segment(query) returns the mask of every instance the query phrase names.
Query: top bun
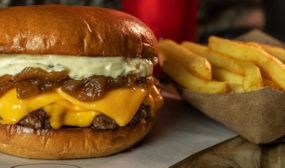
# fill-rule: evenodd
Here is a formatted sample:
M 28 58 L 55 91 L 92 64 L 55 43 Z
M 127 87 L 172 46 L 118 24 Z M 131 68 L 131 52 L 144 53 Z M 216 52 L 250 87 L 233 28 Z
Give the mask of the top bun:
M 151 58 L 158 56 L 155 47 L 157 42 L 155 36 L 147 26 L 136 18 L 125 13 L 109 9 L 90 7 L 75 7 L 59 5 L 45 5 L 39 6 L 13 7 L 0 10 L 0 53 L 5 54 L 54 54 L 80 56 L 112 56 L 135 57 Z

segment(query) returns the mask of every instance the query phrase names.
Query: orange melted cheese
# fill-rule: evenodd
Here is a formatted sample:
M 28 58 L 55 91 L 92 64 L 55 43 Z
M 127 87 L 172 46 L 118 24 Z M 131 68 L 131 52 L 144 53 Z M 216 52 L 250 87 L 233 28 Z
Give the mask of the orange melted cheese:
M 31 112 L 41 108 L 45 109 L 50 117 L 50 123 L 53 128 L 57 129 L 64 125 L 72 126 L 85 127 L 89 127 L 95 117 L 100 114 L 104 114 L 112 119 L 120 126 L 124 126 L 128 124 L 139 108 L 142 103 L 144 103 L 151 106 L 151 115 L 154 116 L 154 112 L 162 105 L 162 99 L 156 87 L 154 86 L 149 89 L 137 87 L 131 88 L 121 88 L 108 91 L 101 99 L 91 102 L 82 102 L 68 95 L 60 89 L 58 89 L 52 92 L 45 93 L 26 99 L 18 99 L 17 94 L 15 89 L 10 90 L 0 98 L 0 117 L 2 118 L 1 122 L 4 124 L 17 124 L 20 120 Z

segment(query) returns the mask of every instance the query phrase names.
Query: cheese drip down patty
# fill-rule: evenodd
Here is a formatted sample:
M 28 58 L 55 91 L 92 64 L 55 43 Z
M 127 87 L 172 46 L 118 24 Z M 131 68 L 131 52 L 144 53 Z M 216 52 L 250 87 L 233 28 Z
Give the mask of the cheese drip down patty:
M 162 98 L 154 85 L 149 88 L 131 87 L 117 88 L 109 91 L 101 98 L 95 101 L 89 102 L 82 102 L 64 92 L 60 89 L 50 91 L 25 99 L 18 98 L 16 89 L 13 89 L 4 94 L 0 99 L 0 116 L 2 124 L 17 124 L 19 121 L 30 113 L 39 109 L 44 109 L 48 114 L 50 118 L 51 127 L 57 129 L 65 125 L 69 126 L 88 127 L 96 116 L 103 114 L 111 118 L 121 127 L 127 125 L 138 110 L 142 103 L 150 106 L 151 110 L 151 115 L 154 116 L 154 112 L 162 105 Z M 69 56 L 47 55 L 42 56 L 30 55 L 2 55 L 0 58 L 0 76 L 7 75 L 16 75 L 26 68 L 39 68 L 48 72 L 56 72 L 67 71 L 70 78 L 79 80 L 87 78 L 94 75 L 98 75 L 115 78 L 123 76 L 132 75 L 143 77 L 152 76 L 153 66 L 151 61 L 146 59 L 115 57 L 79 57 Z
M 9 55 L 2 54 L 0 57 L 0 76 L 7 75 L 14 75 L 20 72 L 27 67 L 40 68 L 48 72 L 52 72 L 53 71 L 58 72 L 68 70 L 70 78 L 80 80 L 89 77 L 93 75 L 100 75 L 109 77 L 116 78 L 120 76 L 135 75 L 140 77 L 144 77 L 152 75 L 153 69 L 153 64 L 150 60 L 146 59 L 138 58 L 114 57 L 93 57 L 75 56 L 53 55 L 24 55 L 26 54 L 13 55 L 9 54 Z

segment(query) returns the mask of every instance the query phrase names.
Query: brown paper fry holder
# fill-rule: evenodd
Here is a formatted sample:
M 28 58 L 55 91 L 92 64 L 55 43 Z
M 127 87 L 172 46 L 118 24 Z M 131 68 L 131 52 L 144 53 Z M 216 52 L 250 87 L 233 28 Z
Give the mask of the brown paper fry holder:
M 285 135 L 285 93 L 268 87 L 257 91 L 235 94 L 206 94 L 196 93 L 190 92 L 186 90 L 182 90 L 182 95 L 185 99 L 187 101 L 195 107 L 210 117 L 222 123 L 226 126 L 239 134 L 250 141 L 257 144 L 262 144 L 269 143 L 275 140 L 280 138 Z
M 262 144 L 270 143 L 284 136 L 285 136 L 285 92 L 276 90 L 268 87 L 255 91 L 245 93 L 225 94 L 206 94 L 190 92 L 184 89 L 180 89 L 183 98 L 195 107 L 210 117 L 220 122 L 253 143 Z M 239 40 L 248 41 L 254 41 L 269 44 L 280 46 L 284 46 L 281 42 L 260 31 L 254 30 L 238 38 Z

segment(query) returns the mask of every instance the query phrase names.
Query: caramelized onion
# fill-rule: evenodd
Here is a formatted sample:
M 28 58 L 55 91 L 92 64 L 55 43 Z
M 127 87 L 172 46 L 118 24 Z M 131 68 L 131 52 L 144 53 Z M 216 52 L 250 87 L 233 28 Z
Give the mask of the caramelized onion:
M 21 81 L 31 79 L 39 79 L 53 81 L 60 81 L 66 79 L 68 76 L 68 71 L 64 71 L 56 72 L 57 71 L 50 72 L 46 72 L 45 70 L 38 68 L 33 68 L 30 67 L 26 68 L 16 75 L 14 76 L 14 80 L 17 81 Z
M 93 101 L 98 99 L 102 97 L 106 91 L 116 88 L 121 87 L 143 86 L 153 84 L 153 77 L 144 77 L 142 78 L 131 75 L 123 77 L 114 78 L 102 76 L 95 75 L 82 80 L 76 80 L 68 78 L 68 71 L 56 72 L 47 72 L 39 68 L 25 68 L 24 70 L 14 76 L 7 75 L 0 77 L 0 96 L 15 86 L 18 98 L 22 99 L 31 97 L 39 94 L 45 92 L 61 87 L 63 91 L 74 97 L 79 100 L 84 101 Z
M 103 95 L 108 88 L 108 81 L 112 78 L 101 76 L 93 76 L 82 80 L 73 80 L 71 79 L 65 82 L 62 87 L 63 91 L 64 91 L 82 101 L 93 101 L 103 96 Z
M 130 76 L 114 78 L 101 76 L 92 76 L 88 78 L 81 80 L 76 80 L 70 79 L 64 82 L 62 86 L 62 90 L 72 96 L 82 101 L 93 101 L 102 97 L 106 91 L 116 88 L 123 87 L 131 87 L 136 85 L 141 86 L 150 85 L 154 82 L 152 77 L 143 78 L 139 78 L 130 75 Z
M 32 97 L 30 96 L 36 95 L 40 93 L 40 90 L 39 90 L 37 85 L 31 83 L 26 81 L 20 81 L 22 82 L 17 82 L 15 85 L 17 93 L 17 97 L 20 98 L 24 99 L 25 98 Z
M 13 78 L 11 75 L 3 75 L 5 76 L 1 76 L 0 79 L 0 96 L 1 96 L 6 93 L 6 92 L 14 87 L 14 83 Z

